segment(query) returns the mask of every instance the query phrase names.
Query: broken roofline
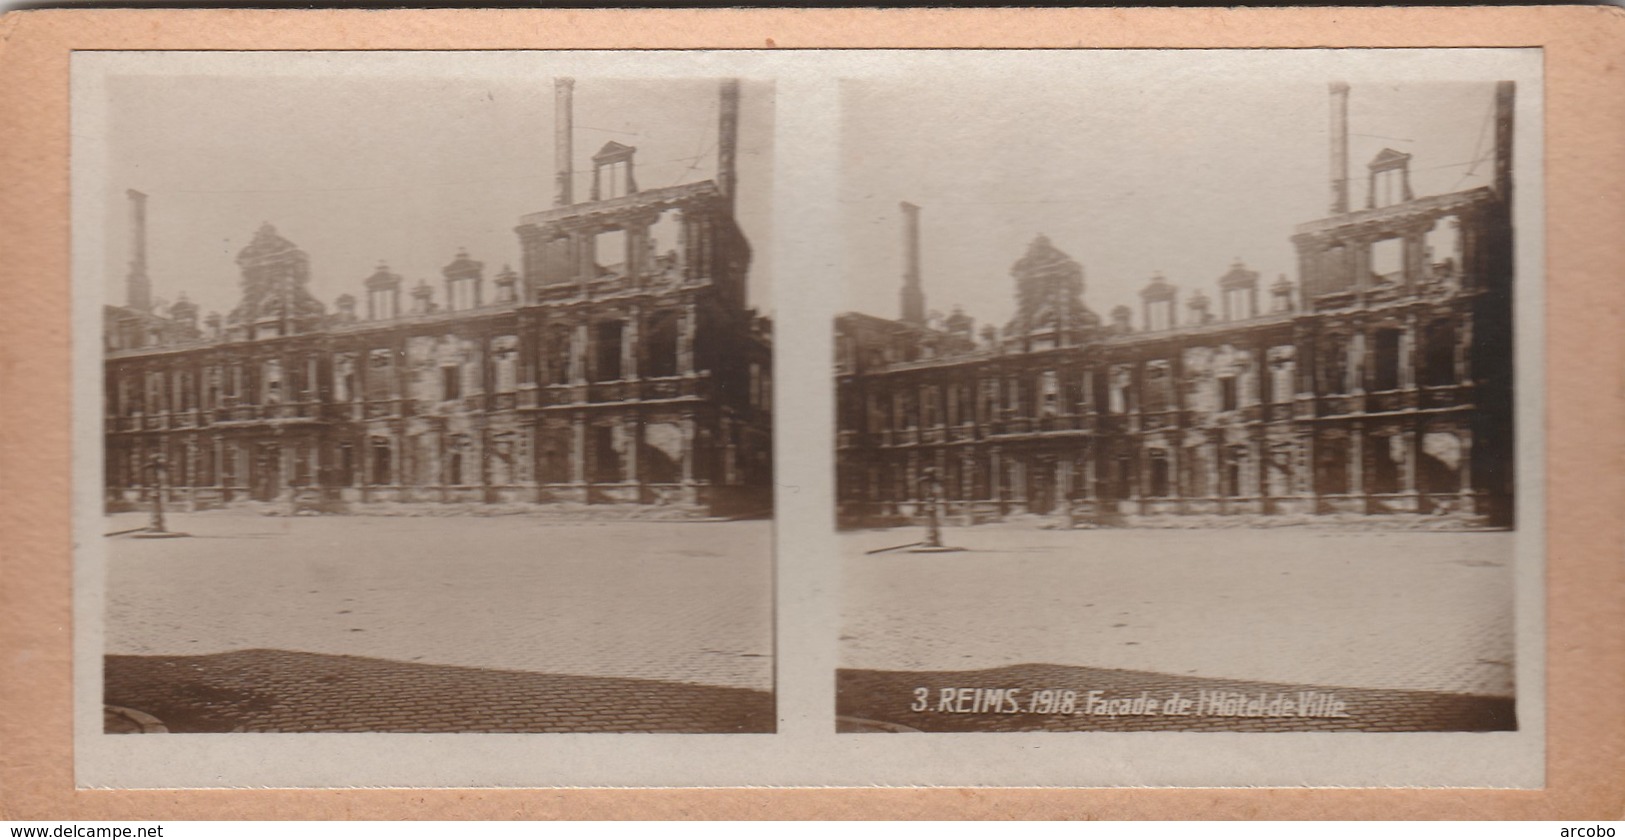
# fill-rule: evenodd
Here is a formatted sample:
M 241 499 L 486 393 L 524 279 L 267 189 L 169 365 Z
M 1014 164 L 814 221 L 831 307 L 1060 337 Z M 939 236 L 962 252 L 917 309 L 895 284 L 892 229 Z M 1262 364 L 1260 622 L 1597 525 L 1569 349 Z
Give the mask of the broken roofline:
M 707 180 L 668 187 L 644 190 L 615 198 L 563 206 L 524 215 L 520 220 L 520 227 L 537 226 L 564 221 L 614 215 L 627 210 L 673 207 L 699 199 L 723 199 L 723 193 L 714 180 Z
M 1294 231 L 1296 236 L 1322 234 L 1356 226 L 1395 223 L 1413 217 L 1433 215 L 1445 216 L 1492 203 L 1496 198 L 1495 190 L 1487 185 L 1463 191 L 1414 198 L 1403 202 L 1341 214 L 1299 224 Z

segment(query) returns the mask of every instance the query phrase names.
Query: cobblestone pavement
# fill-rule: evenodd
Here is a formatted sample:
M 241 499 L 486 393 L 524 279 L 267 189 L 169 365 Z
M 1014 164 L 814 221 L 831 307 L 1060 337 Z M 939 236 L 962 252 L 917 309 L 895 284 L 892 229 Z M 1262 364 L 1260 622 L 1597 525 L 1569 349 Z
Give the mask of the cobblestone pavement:
M 348 664 L 348 683 L 374 677 L 389 685 L 402 674 L 452 673 L 465 680 L 499 680 L 506 691 L 524 685 L 541 690 L 598 691 L 590 677 L 658 687 L 660 716 L 646 720 L 646 701 L 629 692 L 621 727 L 676 726 L 669 717 L 682 683 L 765 695 L 772 690 L 771 522 L 694 522 L 542 523 L 522 517 L 274 517 L 215 511 L 169 516 L 169 528 L 195 535 L 189 539 L 151 540 L 108 537 L 106 640 L 110 676 L 119 662 L 207 664 L 210 685 L 246 692 L 251 687 L 219 669 L 254 663 L 259 678 L 279 680 L 255 697 L 302 698 L 293 668 L 339 657 Z M 108 517 L 107 534 L 145 524 L 139 514 Z M 116 699 L 110 683 L 107 702 L 151 712 L 156 700 Z M 701 703 L 694 724 L 708 731 L 719 724 Z M 213 654 L 257 652 L 247 659 L 209 658 Z M 478 708 L 480 698 L 470 695 L 463 708 Z M 337 695 L 310 695 L 312 702 Z M 497 725 L 480 716 L 478 726 Z
M 1032 664 L 977 671 L 933 672 L 839 671 L 837 714 L 866 722 L 842 726 L 842 732 L 885 732 L 876 722 L 928 732 L 1119 731 L 1329 732 L 1484 731 L 1517 729 L 1512 698 L 1397 690 L 1307 687 L 1303 685 L 1180 677 L 1142 672 Z M 1178 697 L 1193 701 L 1189 706 L 1178 705 Z M 1141 698 L 1158 701 L 1155 707 L 1146 704 Z M 1090 691 L 1100 692 L 1091 703 Z
M 381 659 L 272 650 L 247 650 L 202 656 L 108 656 L 104 665 L 107 702 L 141 709 L 161 719 L 170 732 L 383 732 L 416 733 L 478 732 L 493 733 L 600 732 L 719 733 L 773 732 L 776 718 L 772 696 L 762 691 L 647 680 L 546 674 L 409 663 Z M 138 731 L 109 715 L 106 731 L 111 735 Z
M 863 553 L 918 538 L 917 528 L 844 533 L 842 667 L 860 671 L 978 671 L 1032 663 L 1305 686 L 1329 686 L 1512 697 L 1512 534 L 1507 532 L 1385 532 L 1309 529 L 1144 530 L 1120 529 L 1061 531 L 1007 523 L 945 530 L 944 541 L 970 550 L 947 554 Z

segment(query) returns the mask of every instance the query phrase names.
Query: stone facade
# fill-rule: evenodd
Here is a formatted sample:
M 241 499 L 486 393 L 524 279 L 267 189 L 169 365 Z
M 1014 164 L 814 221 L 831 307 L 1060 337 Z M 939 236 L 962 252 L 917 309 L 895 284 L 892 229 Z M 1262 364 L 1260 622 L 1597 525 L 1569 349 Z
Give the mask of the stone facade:
M 1372 162 L 1369 206 L 1349 211 L 1346 174 L 1334 170 L 1332 216 L 1298 226 L 1299 282 L 1278 278 L 1261 302 L 1260 277 L 1238 260 L 1217 280 L 1218 306 L 1198 288 L 1180 308 L 1178 288 L 1159 275 L 1143 289 L 1140 327 L 1126 306 L 1101 319 L 1083 303 L 1084 277 L 1078 263 L 1040 236 L 1013 267 L 1018 311 L 1003 330 L 987 327 L 979 335 L 962 311 L 931 325 L 851 313 L 837 319 L 838 494 L 841 520 L 852 525 L 913 517 L 934 469 L 948 514 L 971 520 L 1028 512 L 1104 522 L 1167 514 L 1450 514 L 1478 524 L 1511 525 L 1513 497 L 1511 131 L 1512 85 L 1497 88 L 1496 175 L 1492 186 L 1420 198 L 1410 195 L 1407 156 L 1385 150 Z M 1348 90 L 1333 86 L 1334 109 Z
M 328 510 L 407 502 L 660 505 L 691 513 L 765 512 L 771 508 L 771 328 L 745 303 L 751 249 L 733 218 L 733 174 L 663 189 L 640 190 L 631 176 L 635 149 L 615 143 L 594 157 L 593 195 L 575 203 L 567 188 L 572 157 L 566 135 L 560 153 L 561 190 L 554 208 L 524 217 L 517 228 L 522 266 L 487 278 L 484 264 L 461 251 L 444 267 L 439 291 L 425 283 L 403 291 L 401 277 L 383 264 L 359 285 L 363 301 L 344 293 L 331 312 L 309 292 L 309 257 L 267 223 L 239 255 L 243 300 L 227 317 L 198 318 L 197 307 L 183 299 L 159 313 L 149 305 L 144 255 L 145 196 L 140 197 L 130 305 L 105 308 L 106 499 L 112 509 L 145 502 L 160 485 L 170 503 L 195 508 L 252 501 Z M 720 146 L 735 143 L 737 87 L 724 82 Z M 568 131 L 570 83 L 559 80 L 560 131 Z

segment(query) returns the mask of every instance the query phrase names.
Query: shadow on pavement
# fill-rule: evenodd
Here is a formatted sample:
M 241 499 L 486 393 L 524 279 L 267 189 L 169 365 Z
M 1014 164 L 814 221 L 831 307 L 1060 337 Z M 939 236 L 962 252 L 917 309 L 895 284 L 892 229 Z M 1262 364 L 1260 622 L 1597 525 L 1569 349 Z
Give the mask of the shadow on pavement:
M 727 733 L 774 732 L 776 719 L 772 694 L 760 691 L 649 680 L 530 673 L 268 649 L 254 649 L 198 656 L 107 656 L 104 660 L 104 703 L 153 714 L 173 733 L 265 732 L 537 733 L 548 732 Z M 128 732 L 128 728 L 108 726 L 108 734 Z

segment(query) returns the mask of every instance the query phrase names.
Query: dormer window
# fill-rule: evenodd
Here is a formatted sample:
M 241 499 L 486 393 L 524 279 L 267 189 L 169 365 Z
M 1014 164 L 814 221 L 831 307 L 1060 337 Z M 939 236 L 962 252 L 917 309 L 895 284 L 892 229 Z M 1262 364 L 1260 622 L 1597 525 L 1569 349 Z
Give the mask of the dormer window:
M 594 166 L 591 193 L 592 201 L 605 200 L 636 193 L 638 189 L 635 179 L 633 163 L 636 148 L 610 140 L 593 157 Z
M 1409 162 L 1412 155 L 1385 148 L 1369 163 L 1368 208 L 1377 208 L 1410 201 L 1414 198 L 1409 179 Z
M 1173 328 L 1174 318 L 1174 302 L 1170 300 L 1149 301 L 1146 306 L 1147 330 L 1152 331 L 1166 330 Z

